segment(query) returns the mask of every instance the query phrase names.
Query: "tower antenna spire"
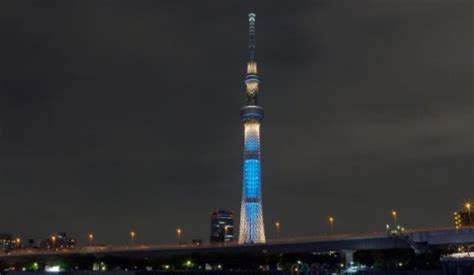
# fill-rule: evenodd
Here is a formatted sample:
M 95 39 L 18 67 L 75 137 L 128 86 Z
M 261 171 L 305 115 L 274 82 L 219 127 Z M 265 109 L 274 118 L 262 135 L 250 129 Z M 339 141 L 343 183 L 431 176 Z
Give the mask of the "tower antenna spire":
M 254 13 L 249 13 L 248 18 L 249 16 L 249 47 L 250 61 L 254 61 L 255 57 L 256 37 L 255 32 L 256 14 Z

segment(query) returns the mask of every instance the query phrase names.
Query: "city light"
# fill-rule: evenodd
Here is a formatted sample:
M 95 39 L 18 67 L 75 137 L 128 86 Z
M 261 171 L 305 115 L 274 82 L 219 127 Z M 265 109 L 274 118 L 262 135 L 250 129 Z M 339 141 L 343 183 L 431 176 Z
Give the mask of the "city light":
M 393 218 L 394 223 L 394 227 L 397 228 L 397 215 L 398 215 L 396 211 L 394 209 L 391 213 Z
M 334 219 L 331 215 L 328 219 L 330 226 L 330 232 L 332 236 L 334 232 Z
M 54 234 L 52 237 L 51 235 L 52 247 L 53 248 L 55 249 L 56 245 L 56 237 Z
M 472 204 L 469 200 L 468 202 L 466 202 L 464 206 L 466 209 L 468 213 L 469 226 L 470 224 L 470 226 L 474 225 L 472 223 L 471 212 Z
M 133 229 L 132 231 L 130 231 L 131 244 L 134 245 L 136 233 Z
M 181 228 L 177 228 L 176 231 L 178 242 L 178 244 L 181 243 L 181 238 L 182 232 L 183 232 Z
M 46 272 L 51 272 L 56 273 L 61 271 L 61 269 L 59 265 L 54 265 L 56 266 L 46 266 L 45 269 Z
M 89 241 L 89 245 L 92 246 L 93 244 L 94 236 L 91 232 L 88 236 Z
M 190 260 L 186 260 L 184 264 L 184 267 L 187 268 L 192 268 L 194 265 L 192 261 Z
M 281 238 L 280 237 L 280 227 L 281 225 L 279 221 L 278 221 L 274 223 L 276 224 L 275 225 L 277 234 L 277 239 Z

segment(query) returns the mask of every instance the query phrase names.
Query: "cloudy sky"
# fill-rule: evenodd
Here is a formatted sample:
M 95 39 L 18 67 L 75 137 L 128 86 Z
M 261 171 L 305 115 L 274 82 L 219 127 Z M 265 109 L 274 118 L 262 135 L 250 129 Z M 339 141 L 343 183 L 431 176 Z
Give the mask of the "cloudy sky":
M 103 243 L 126 243 L 129 229 L 136 229 L 139 242 L 160 243 L 175 241 L 175 227 L 183 227 L 183 239 L 209 238 L 209 214 L 212 209 L 231 209 L 238 215 L 240 205 L 243 131 L 239 116 L 245 93 L 243 79 L 247 57 L 247 12 L 257 12 L 257 58 L 262 81 L 259 101 L 267 113 L 262 129 L 263 201 L 267 238 L 275 237 L 274 221 L 281 221 L 281 236 L 300 236 L 328 232 L 327 216 L 335 216 L 335 230 L 339 232 L 363 232 L 384 230 L 391 209 L 398 209 L 400 222 L 408 228 L 451 226 L 453 213 L 465 200 L 474 199 L 473 2 L 469 0 L 410 0 L 212 1 L 0 1 L 0 198 L 1 208 L 0 230 L 34 238 L 45 237 L 57 231 L 65 231 L 83 241 L 90 231 Z

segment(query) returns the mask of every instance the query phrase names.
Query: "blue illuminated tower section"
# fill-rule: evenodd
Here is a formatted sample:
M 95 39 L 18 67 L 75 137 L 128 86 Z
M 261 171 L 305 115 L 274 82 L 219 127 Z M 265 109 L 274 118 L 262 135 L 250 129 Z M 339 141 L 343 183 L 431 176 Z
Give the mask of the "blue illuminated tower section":
M 240 111 L 240 116 L 244 126 L 244 149 L 243 172 L 243 184 L 241 208 L 239 234 L 239 243 L 265 243 L 265 237 L 261 197 L 261 169 L 260 146 L 260 126 L 263 119 L 263 108 L 258 105 L 257 101 L 259 78 L 257 74 L 257 64 L 255 60 L 255 13 L 249 13 L 249 47 L 250 59 L 247 65 L 247 74 L 245 78 L 246 92 L 246 104 Z

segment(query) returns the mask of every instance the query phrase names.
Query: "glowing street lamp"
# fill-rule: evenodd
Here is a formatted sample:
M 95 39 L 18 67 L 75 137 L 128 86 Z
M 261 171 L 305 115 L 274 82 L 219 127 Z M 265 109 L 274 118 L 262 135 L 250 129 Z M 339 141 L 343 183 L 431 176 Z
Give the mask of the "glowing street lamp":
M 18 250 L 21 246 L 21 241 L 20 237 L 17 237 L 15 240 L 16 246 Z
M 133 230 L 131 232 L 130 230 L 130 235 L 132 246 L 134 245 L 135 241 L 136 232 Z
M 56 237 L 54 234 L 51 238 L 52 244 L 52 248 L 55 248 L 56 244 Z
M 469 225 L 472 225 L 471 213 L 472 203 L 470 202 L 466 202 L 465 205 L 464 205 L 468 212 Z
M 275 222 L 275 225 L 277 233 L 277 239 L 281 238 L 280 237 L 280 227 L 281 225 L 279 221 Z
M 391 213 L 394 221 L 394 228 L 397 228 L 397 213 L 394 209 Z
M 181 243 L 181 238 L 182 232 L 183 232 L 181 228 L 177 228 L 176 231 L 177 236 L 178 240 L 178 244 Z
M 94 236 L 91 232 L 88 236 L 90 246 L 94 245 L 93 244 Z
M 330 216 L 328 219 L 328 221 L 330 225 L 330 232 L 332 236 L 334 232 L 334 218 Z

